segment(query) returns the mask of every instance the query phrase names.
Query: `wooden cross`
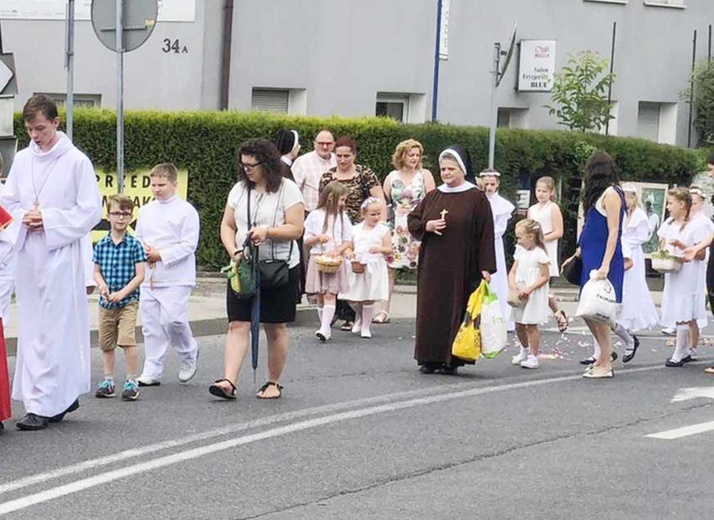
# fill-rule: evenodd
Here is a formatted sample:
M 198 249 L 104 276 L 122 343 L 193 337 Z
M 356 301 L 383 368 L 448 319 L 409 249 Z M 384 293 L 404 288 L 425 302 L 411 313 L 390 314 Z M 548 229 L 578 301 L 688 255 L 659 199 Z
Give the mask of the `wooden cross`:
M 450 212 L 446 209 L 442 209 L 441 213 L 440 211 L 441 219 L 444 220 L 446 215 L 447 214 Z

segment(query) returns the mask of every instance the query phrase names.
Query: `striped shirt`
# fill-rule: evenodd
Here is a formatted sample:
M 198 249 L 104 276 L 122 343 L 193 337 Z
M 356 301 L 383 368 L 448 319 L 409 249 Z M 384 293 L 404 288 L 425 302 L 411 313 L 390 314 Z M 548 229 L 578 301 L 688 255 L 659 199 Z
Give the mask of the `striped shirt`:
M 146 261 L 146 257 L 143 247 L 137 239 L 127 233 L 121 242 L 116 245 L 109 234 L 97 243 L 94 248 L 93 262 L 99 266 L 100 272 L 105 281 L 110 294 L 121 290 L 135 277 L 136 273 L 135 265 Z M 139 300 L 139 287 L 120 302 L 110 302 L 100 296 L 99 305 L 106 309 L 122 308 L 131 302 Z
M 320 180 L 325 172 L 336 166 L 336 156 L 332 152 L 329 160 L 322 159 L 314 150 L 297 158 L 294 162 L 291 169 L 296 183 L 300 189 L 302 193 L 305 205 L 305 210 L 309 212 L 316 209 L 319 201 Z

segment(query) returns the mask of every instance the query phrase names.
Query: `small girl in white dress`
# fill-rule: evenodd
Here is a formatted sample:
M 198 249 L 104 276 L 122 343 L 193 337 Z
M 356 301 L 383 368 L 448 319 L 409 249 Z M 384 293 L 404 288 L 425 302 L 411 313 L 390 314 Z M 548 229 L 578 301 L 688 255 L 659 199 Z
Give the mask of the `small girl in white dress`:
M 545 250 L 550 260 L 549 270 L 551 279 L 559 276 L 558 259 L 558 243 L 564 232 L 563 216 L 555 198 L 555 182 L 552 177 L 545 176 L 538 179 L 536 183 L 535 192 L 537 203 L 528 208 L 527 217 L 536 221 L 541 227 L 543 234 Z M 567 317 L 564 311 L 559 309 L 554 294 L 549 294 L 549 306 L 556 320 L 560 332 L 565 332 L 569 325 Z
M 541 225 L 530 218 L 519 221 L 515 229 L 517 245 L 513 264 L 509 274 L 509 287 L 511 291 L 516 291 L 523 304 L 512 309 L 512 316 L 516 324 L 516 333 L 521 345 L 520 353 L 512 358 L 512 364 L 531 369 L 539 368 L 538 354 L 540 339 L 539 325 L 547 322 L 549 314 L 548 296 L 549 298 L 550 260 L 546 252 Z
M 699 277 L 699 267 L 705 258 L 703 250 L 700 256 L 689 262 L 684 262 L 679 271 L 666 273 L 662 298 L 662 324 L 676 324 L 676 332 L 674 353 L 664 364 L 668 367 L 681 367 L 691 360 L 690 341 L 690 323 L 699 319 L 705 318 L 706 314 L 698 281 Z M 685 249 L 694 246 L 708 237 L 705 227 L 697 224 L 690 216 L 692 198 L 689 189 L 679 187 L 668 190 L 667 207 L 670 217 L 659 229 L 660 248 L 675 256 L 681 257 Z
M 352 333 L 360 333 L 362 338 L 371 338 L 370 326 L 372 321 L 373 305 L 375 301 L 385 300 L 389 294 L 389 277 L 386 256 L 392 254 L 391 233 L 387 224 L 380 221 L 384 206 L 384 202 L 374 197 L 369 197 L 361 204 L 361 212 L 363 216 L 363 222 L 354 226 L 352 232 L 353 252 L 347 254 L 350 260 L 362 266 L 361 273 L 355 272 L 353 268 L 347 268 L 348 291 L 341 293 L 339 298 L 351 302 L 355 308 L 357 318 L 352 329 Z

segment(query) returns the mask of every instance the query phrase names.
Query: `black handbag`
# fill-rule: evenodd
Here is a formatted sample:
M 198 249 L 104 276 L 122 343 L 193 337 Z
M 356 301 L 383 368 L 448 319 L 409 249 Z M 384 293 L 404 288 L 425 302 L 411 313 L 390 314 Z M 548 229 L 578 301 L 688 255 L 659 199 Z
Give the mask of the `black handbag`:
M 582 258 L 578 256 L 564 266 L 562 274 L 566 279 L 569 283 L 580 286 L 583 267 Z

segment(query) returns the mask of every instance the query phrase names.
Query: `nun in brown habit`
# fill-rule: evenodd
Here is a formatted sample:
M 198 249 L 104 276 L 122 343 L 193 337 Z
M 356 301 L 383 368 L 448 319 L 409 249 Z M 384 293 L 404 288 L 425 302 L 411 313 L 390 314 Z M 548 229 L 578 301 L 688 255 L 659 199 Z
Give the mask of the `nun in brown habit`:
M 496 263 L 493 219 L 490 205 L 484 193 L 475 187 L 468 151 L 455 144 L 439 154 L 440 173 L 443 184 L 429 193 L 408 217 L 408 228 L 415 239 L 422 241 L 419 257 L 415 358 L 420 366 L 420 372 L 429 374 L 436 372 L 455 374 L 458 367 L 468 362 L 451 355 L 452 344 L 463 318 L 469 296 L 483 279 L 490 280 L 490 274 L 496 272 Z

